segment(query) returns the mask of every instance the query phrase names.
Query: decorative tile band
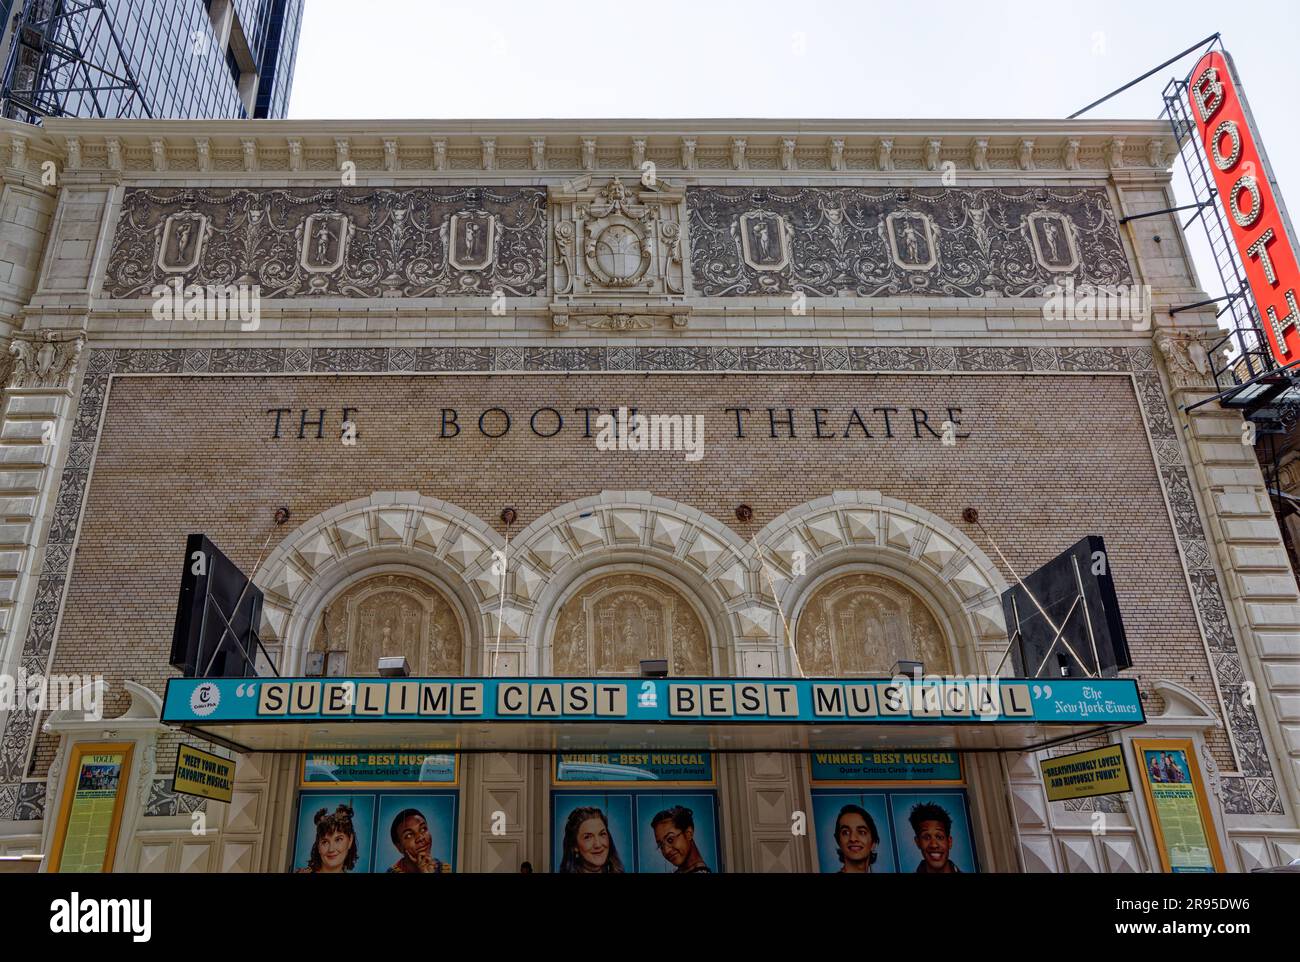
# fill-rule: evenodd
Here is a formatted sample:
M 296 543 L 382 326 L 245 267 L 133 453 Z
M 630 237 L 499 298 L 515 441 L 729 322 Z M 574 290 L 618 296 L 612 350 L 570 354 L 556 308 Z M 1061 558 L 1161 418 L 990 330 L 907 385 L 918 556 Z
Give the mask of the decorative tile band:
M 801 292 L 810 296 L 1041 297 L 1058 279 L 1071 278 L 1078 284 L 1131 285 L 1132 275 L 1107 193 L 1103 188 L 1027 187 L 1023 188 L 693 187 L 687 191 L 691 267 L 697 296 L 752 296 Z
M 157 285 L 256 285 L 262 298 L 309 296 L 390 297 L 493 296 L 494 290 L 517 297 L 546 293 L 546 190 L 534 187 L 421 187 L 417 188 L 163 189 L 126 189 L 103 286 L 109 297 L 147 297 Z

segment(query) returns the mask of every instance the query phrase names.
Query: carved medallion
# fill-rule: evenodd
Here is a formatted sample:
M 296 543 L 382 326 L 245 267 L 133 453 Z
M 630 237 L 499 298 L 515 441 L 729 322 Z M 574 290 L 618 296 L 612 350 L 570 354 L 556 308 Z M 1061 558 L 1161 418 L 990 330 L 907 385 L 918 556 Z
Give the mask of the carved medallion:
M 891 213 L 885 219 L 892 259 L 897 266 L 910 271 L 922 271 L 932 269 L 937 263 L 937 253 L 932 222 L 928 216 L 918 212 L 904 210 Z
M 779 215 L 770 211 L 758 210 L 743 213 L 739 220 L 743 258 L 750 267 L 760 271 L 779 271 L 784 269 L 789 261 L 790 236 L 792 229 L 787 221 Z
M 496 217 L 483 211 L 463 211 L 452 215 L 449 222 L 450 242 L 448 246 L 450 264 L 458 270 L 473 271 L 482 270 L 491 266 L 495 257 Z
M 801 612 L 796 629 L 796 648 L 802 669 L 808 676 L 823 677 L 856 676 L 888 676 L 899 660 L 920 660 L 927 673 L 951 672 L 952 666 L 944 635 L 936 619 L 919 597 L 899 583 L 874 574 L 856 573 L 833 579 L 818 589 Z
M 208 217 L 195 211 L 183 211 L 168 216 L 162 223 L 156 263 L 161 270 L 170 273 L 183 273 L 194 269 L 200 261 L 203 243 L 208 230 Z
M 583 208 L 585 238 L 584 251 L 587 268 L 598 282 L 606 287 L 623 288 L 638 284 L 651 266 L 654 213 L 647 205 L 633 202 L 626 187 L 614 177 L 601 192 L 599 198 Z
M 1075 270 L 1080 262 L 1070 219 L 1063 214 L 1051 211 L 1036 211 L 1028 216 L 1027 220 L 1037 262 L 1051 272 L 1069 272 Z
M 346 246 L 351 230 L 350 220 L 339 212 L 318 212 L 310 215 L 306 218 L 300 231 L 300 262 L 303 269 L 311 273 L 330 273 L 340 269 L 346 257 Z
M 670 586 L 642 575 L 623 574 L 601 577 L 584 586 L 562 606 L 552 638 L 554 675 L 636 674 L 643 659 L 667 659 L 674 675 L 710 675 L 711 659 L 704 627 L 688 602 Z

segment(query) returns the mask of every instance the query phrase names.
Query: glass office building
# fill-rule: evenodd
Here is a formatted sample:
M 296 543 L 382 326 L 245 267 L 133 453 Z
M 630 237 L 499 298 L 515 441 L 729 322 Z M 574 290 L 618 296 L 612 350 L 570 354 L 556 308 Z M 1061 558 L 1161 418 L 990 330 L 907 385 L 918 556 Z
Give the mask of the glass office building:
M 61 0 L 29 0 L 13 4 L 12 14 L 5 17 L 4 116 L 34 123 L 47 116 L 99 118 L 280 118 L 286 114 L 304 0 L 105 0 L 96 3 Z

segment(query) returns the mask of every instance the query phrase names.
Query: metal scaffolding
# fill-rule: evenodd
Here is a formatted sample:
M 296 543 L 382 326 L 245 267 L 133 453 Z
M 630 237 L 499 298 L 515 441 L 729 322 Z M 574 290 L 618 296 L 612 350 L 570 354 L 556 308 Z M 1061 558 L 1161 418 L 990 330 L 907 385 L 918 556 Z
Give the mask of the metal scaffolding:
M 103 0 L 26 0 L 14 31 L 14 39 L 4 71 L 0 105 L 3 116 L 36 124 L 45 116 L 88 115 L 84 110 L 69 110 L 69 98 L 91 104 L 90 117 L 153 116 L 150 107 L 133 72 L 119 33 Z M 118 94 L 123 103 L 111 108 L 106 100 L 118 100 Z M 130 109 L 136 101 L 139 108 Z

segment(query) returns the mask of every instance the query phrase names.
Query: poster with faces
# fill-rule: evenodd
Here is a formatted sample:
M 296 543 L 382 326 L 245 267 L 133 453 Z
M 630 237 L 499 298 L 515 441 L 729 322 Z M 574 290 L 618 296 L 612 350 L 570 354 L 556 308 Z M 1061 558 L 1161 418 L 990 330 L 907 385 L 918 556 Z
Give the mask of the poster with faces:
M 716 792 L 684 789 L 637 791 L 553 791 L 552 796 L 552 871 L 564 874 L 619 874 L 635 872 L 657 874 L 700 874 L 721 872 Z
M 329 792 L 303 791 L 299 797 L 292 873 L 346 873 L 393 872 L 411 874 L 452 873 L 456 863 L 458 793 L 454 791 L 409 791 Z
M 908 789 L 841 788 L 812 790 L 817 863 L 822 873 L 858 874 L 899 872 L 925 874 L 973 873 L 977 870 L 965 791 L 950 789 Z

